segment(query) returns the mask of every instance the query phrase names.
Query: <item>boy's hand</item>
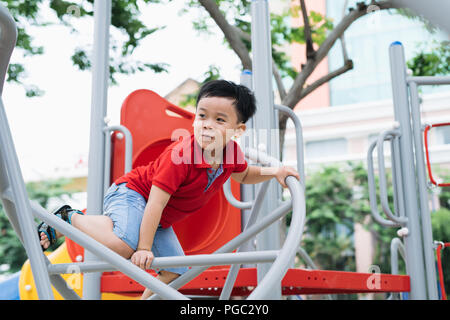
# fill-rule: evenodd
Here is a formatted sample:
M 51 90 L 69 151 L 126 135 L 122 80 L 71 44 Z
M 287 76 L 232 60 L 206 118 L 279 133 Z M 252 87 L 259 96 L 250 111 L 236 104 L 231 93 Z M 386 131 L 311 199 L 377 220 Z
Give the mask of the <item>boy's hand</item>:
M 131 257 L 131 262 L 139 267 L 144 270 L 149 269 L 154 258 L 152 251 L 146 250 L 142 250 L 138 249 Z
M 300 180 L 300 178 L 299 174 L 296 169 L 292 168 L 294 167 L 283 166 L 283 167 L 278 168 L 277 173 L 276 171 L 275 177 L 280 184 L 283 188 L 287 188 L 287 186 L 285 182 L 286 177 L 291 175 L 295 177 L 299 180 Z

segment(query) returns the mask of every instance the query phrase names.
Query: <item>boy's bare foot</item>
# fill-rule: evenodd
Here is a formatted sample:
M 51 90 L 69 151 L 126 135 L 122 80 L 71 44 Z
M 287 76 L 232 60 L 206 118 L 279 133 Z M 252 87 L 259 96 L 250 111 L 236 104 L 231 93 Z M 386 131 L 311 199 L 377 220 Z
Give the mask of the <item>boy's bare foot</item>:
M 40 243 L 42 247 L 46 250 L 50 245 L 50 242 L 47 236 L 44 232 L 41 232 L 40 235 Z M 62 234 L 55 230 L 56 236 L 56 238 L 58 238 L 62 236 Z

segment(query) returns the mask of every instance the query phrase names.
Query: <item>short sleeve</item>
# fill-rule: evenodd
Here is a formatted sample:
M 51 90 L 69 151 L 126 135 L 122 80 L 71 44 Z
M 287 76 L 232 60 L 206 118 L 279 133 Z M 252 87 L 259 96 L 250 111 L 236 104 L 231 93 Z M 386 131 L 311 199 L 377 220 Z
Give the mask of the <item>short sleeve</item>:
M 177 161 L 173 161 L 172 152 L 175 152 L 175 149 L 170 148 L 162 153 L 154 163 L 154 172 L 152 180 L 152 184 L 164 190 L 172 195 L 179 187 L 185 180 L 187 176 L 189 164 L 182 162 Z
M 235 165 L 233 172 L 235 172 L 237 173 L 245 171 L 247 169 L 248 165 L 247 160 L 246 162 L 244 154 L 240 147 L 237 143 L 233 141 L 235 145 L 234 148 L 235 153 L 234 155 L 235 163 L 234 161 Z

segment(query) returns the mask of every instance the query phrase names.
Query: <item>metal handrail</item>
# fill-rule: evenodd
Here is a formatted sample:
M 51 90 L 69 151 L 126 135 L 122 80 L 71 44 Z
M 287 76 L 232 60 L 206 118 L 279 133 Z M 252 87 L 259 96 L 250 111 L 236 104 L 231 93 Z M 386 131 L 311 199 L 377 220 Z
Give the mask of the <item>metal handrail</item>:
M 300 175 L 301 181 L 305 181 L 304 157 L 303 144 L 302 124 L 300 120 L 293 110 L 287 106 L 274 104 L 274 107 L 280 111 L 288 115 L 294 124 L 296 135 L 296 141 L 297 163 L 297 169 Z
M 381 225 L 388 227 L 397 227 L 401 225 L 393 221 L 387 220 L 381 216 L 379 212 L 378 213 L 377 202 L 376 187 L 374 175 L 374 170 L 372 154 L 377 144 L 377 141 L 373 141 L 368 148 L 367 161 L 368 181 L 369 201 L 372 215 L 375 221 Z
M 292 204 L 292 218 L 289 230 L 285 241 L 276 260 L 274 262 L 262 280 L 248 298 L 249 300 L 264 299 L 271 289 L 278 284 L 280 284 L 291 263 L 295 256 L 302 237 L 305 223 L 306 215 L 305 193 L 304 186 L 294 176 L 288 176 L 285 180 L 291 194 Z
M 106 192 L 110 185 L 110 181 L 111 155 L 111 140 L 110 133 L 114 131 L 119 131 L 124 134 L 125 142 L 124 168 L 124 174 L 128 173 L 132 168 L 132 158 L 133 146 L 131 131 L 130 133 L 129 129 L 122 125 L 114 125 L 112 126 L 108 126 L 104 128 L 105 138 L 105 155 L 104 178 L 104 192 Z
M 256 222 L 258 214 L 261 210 L 263 201 L 263 197 L 264 197 L 267 191 L 270 181 L 265 181 L 260 188 L 254 202 L 254 204 L 250 213 L 250 216 L 244 228 L 244 231 L 248 229 L 252 225 Z M 232 290 L 240 268 L 240 265 L 232 265 L 229 271 L 219 299 L 224 300 L 229 299 Z M 237 253 L 241 251 L 242 245 L 237 249 Z
M 390 245 L 391 261 L 391 274 L 396 275 L 398 275 L 399 271 L 398 264 L 398 254 L 399 252 L 406 264 L 406 259 L 405 258 L 406 254 L 404 245 L 401 240 L 402 239 L 397 238 L 393 238 L 391 241 Z M 392 293 L 388 298 L 388 300 L 395 300 L 399 299 L 400 295 L 399 293 Z M 408 266 L 406 265 L 406 269 L 408 269 Z
M 407 218 L 394 215 L 390 209 L 388 202 L 386 176 L 386 171 L 384 161 L 384 141 L 389 140 L 393 141 L 396 137 L 400 136 L 400 132 L 397 130 L 388 130 L 383 132 L 378 136 L 377 143 L 377 149 L 379 180 L 380 196 L 380 200 L 383 210 L 390 220 L 403 226 L 407 223 Z M 391 155 L 393 164 L 394 162 L 394 155 Z M 397 179 L 394 175 L 392 179 Z M 392 150 L 395 151 L 395 149 Z
M 253 207 L 254 201 L 248 201 L 244 202 L 236 199 L 232 193 L 231 188 L 231 184 L 230 177 L 225 183 L 223 186 L 223 190 L 225 197 L 231 205 L 239 209 L 249 209 Z

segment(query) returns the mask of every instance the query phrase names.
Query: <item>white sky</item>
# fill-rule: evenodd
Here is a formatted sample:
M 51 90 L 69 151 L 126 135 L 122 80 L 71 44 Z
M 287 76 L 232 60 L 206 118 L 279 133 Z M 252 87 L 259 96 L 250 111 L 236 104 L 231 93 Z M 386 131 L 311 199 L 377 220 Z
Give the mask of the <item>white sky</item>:
M 93 19 L 86 18 L 77 23 L 80 34 L 71 34 L 68 28 L 60 26 L 52 26 L 45 28 L 31 28 L 34 45 L 44 45 L 45 55 L 23 58 L 21 51 L 14 51 L 11 62 L 24 62 L 28 74 L 27 83 L 34 84 L 45 91 L 45 95 L 38 98 L 26 98 L 22 86 L 6 83 L 4 88 L 3 99 L 25 181 L 51 177 L 66 172 L 68 168 L 73 167 L 80 157 L 87 160 L 89 145 L 89 135 L 91 88 L 91 73 L 78 71 L 72 64 L 70 58 L 77 46 L 87 47 L 92 45 Z M 212 36 L 199 35 L 192 27 L 192 20 L 200 14 L 193 8 L 188 14 L 178 15 L 179 10 L 183 4 L 181 0 L 168 5 L 149 5 L 142 11 L 142 21 L 146 22 L 148 27 L 167 25 L 166 29 L 158 31 L 147 38 L 133 54 L 133 59 L 154 63 L 163 62 L 170 64 L 169 73 L 157 74 L 150 72 L 140 73 L 130 76 L 118 76 L 119 85 L 110 88 L 108 98 L 108 116 L 112 120 L 110 124 L 119 124 L 121 104 L 127 95 L 135 90 L 144 88 L 152 90 L 163 96 L 188 78 L 202 80 L 202 75 L 212 63 L 219 67 L 224 78 L 234 81 L 239 81 L 240 74 L 239 61 L 235 54 L 223 44 L 223 37 L 219 30 Z M 54 16 L 50 9 L 43 14 Z M 113 36 L 121 36 L 114 31 Z

